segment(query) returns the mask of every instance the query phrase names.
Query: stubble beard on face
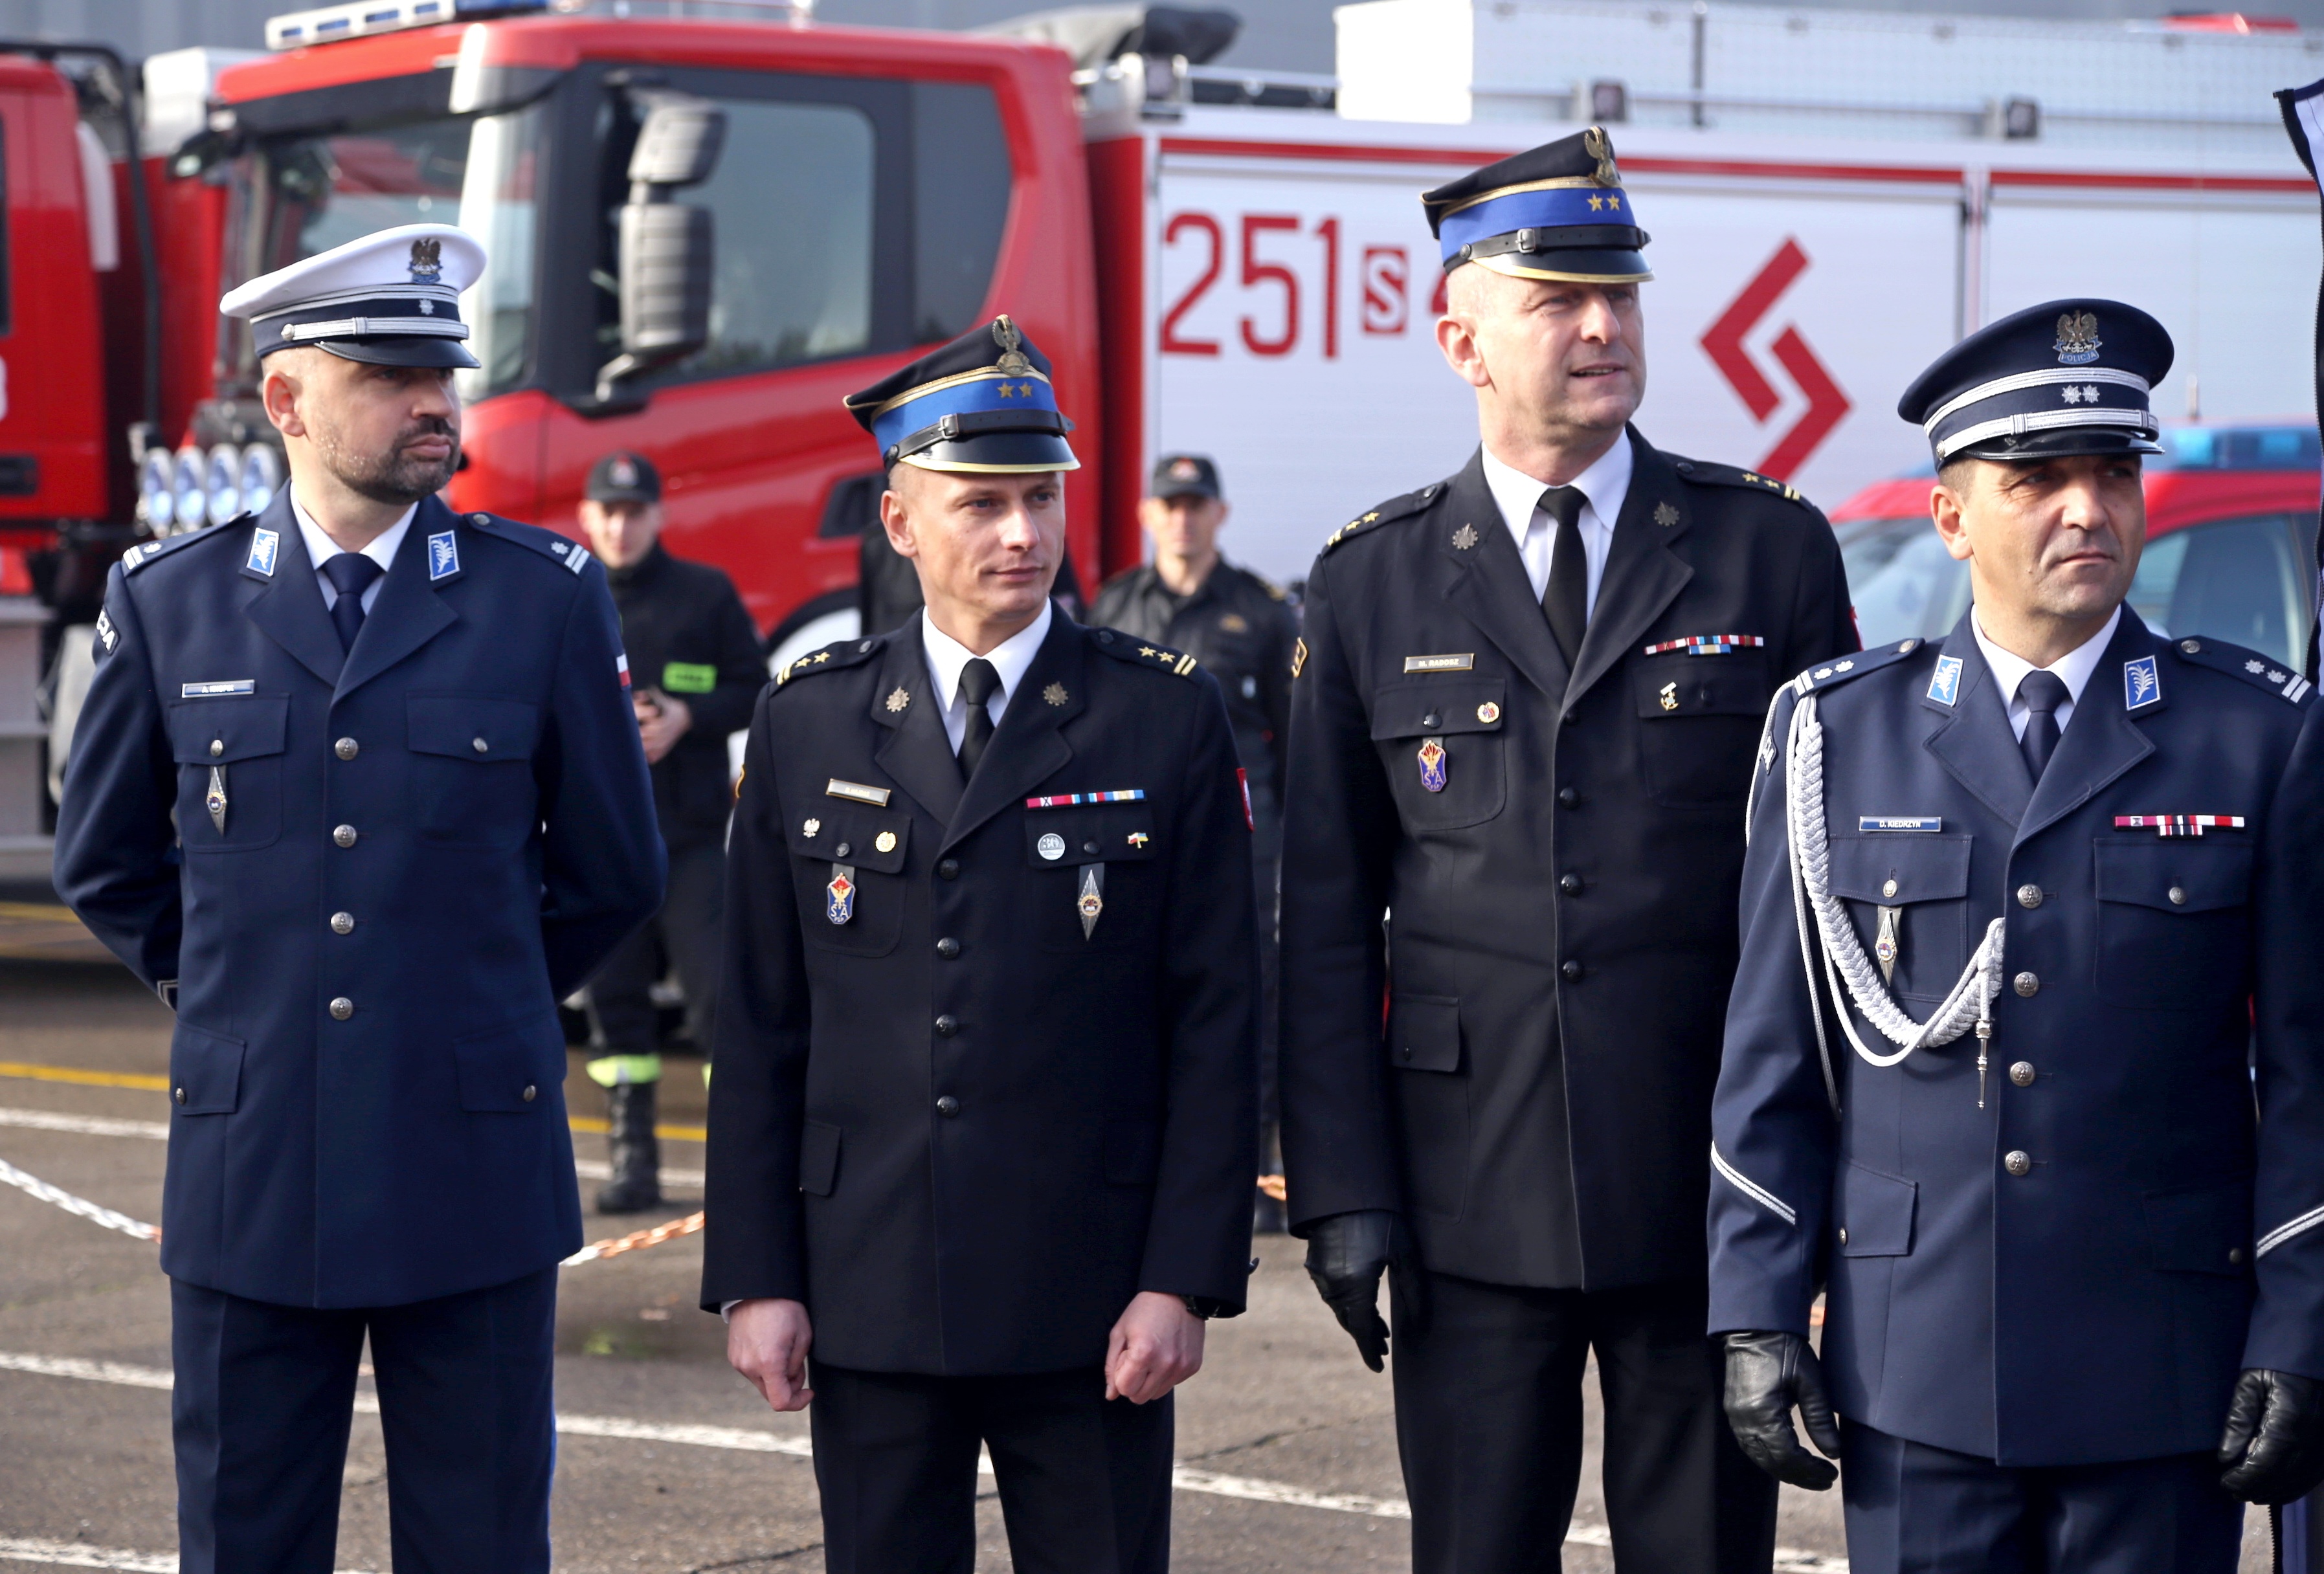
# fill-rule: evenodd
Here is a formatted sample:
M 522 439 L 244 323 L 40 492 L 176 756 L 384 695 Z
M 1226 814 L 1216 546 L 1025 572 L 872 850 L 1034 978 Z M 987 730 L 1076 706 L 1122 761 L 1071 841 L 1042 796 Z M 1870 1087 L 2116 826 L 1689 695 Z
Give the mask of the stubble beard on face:
M 423 418 L 401 430 L 387 455 L 359 455 L 350 452 L 339 429 L 327 427 L 315 432 L 315 451 L 335 478 L 355 493 L 379 503 L 413 504 L 447 486 L 459 458 L 459 433 L 450 423 L 436 418 Z M 413 441 L 430 435 L 449 437 L 452 447 L 441 461 L 414 459 L 403 451 Z

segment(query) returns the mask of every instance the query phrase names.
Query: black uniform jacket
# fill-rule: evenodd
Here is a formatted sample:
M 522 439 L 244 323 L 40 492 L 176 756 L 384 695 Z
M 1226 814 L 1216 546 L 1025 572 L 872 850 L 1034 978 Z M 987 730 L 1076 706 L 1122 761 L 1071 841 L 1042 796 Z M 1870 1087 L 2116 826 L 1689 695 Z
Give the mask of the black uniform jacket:
M 498 1284 L 554 1264 L 581 1244 L 557 1003 L 661 902 L 665 863 L 602 570 L 580 545 L 531 527 L 421 502 L 352 649 L 343 651 L 284 492 L 263 514 L 135 550 L 113 575 L 97 637 L 96 671 L 69 762 L 57 837 L 56 885 L 90 929 L 148 983 L 178 980 L 161 1267 L 173 1277 L 254 1300 L 317 1308 L 394 1305 Z
M 1104 585 L 1093 612 L 1091 621 L 1193 653 L 1221 684 L 1236 741 L 1254 796 L 1270 814 L 1279 805 L 1288 746 L 1291 656 L 1298 625 L 1281 589 L 1249 571 L 1221 560 L 1194 594 L 1181 599 L 1168 590 L 1151 564 L 1127 571 Z
M 632 566 L 607 573 L 635 686 L 677 697 L 691 711 L 690 728 L 650 770 L 662 837 L 673 847 L 718 839 L 723 834 L 731 802 L 727 736 L 745 727 L 766 676 L 755 629 L 729 577 L 715 567 L 673 557 L 659 543 Z
M 1495 1283 L 1591 1290 L 1702 1275 L 1710 1106 L 1733 970 L 1746 797 L 1762 720 L 1776 685 L 1803 666 L 1857 646 L 1839 550 L 1823 517 L 1786 488 L 1736 469 L 1662 455 L 1632 432 L 1636 463 L 1575 672 L 1567 669 L 1477 458 L 1455 477 L 1387 504 L 1333 536 L 1310 577 L 1294 716 L 1282 902 L 1284 1142 L 1294 1227 L 1351 1209 L 1404 1210 L 1431 1268 Z
M 1247 816 L 1217 686 L 1189 658 L 1059 616 L 1004 712 L 973 784 L 963 788 L 925 658 L 920 623 L 805 657 L 764 693 L 753 721 L 729 853 L 728 940 L 711 1108 L 704 1305 L 764 1295 L 804 1299 L 812 1312 L 817 1358 L 848 1368 L 953 1375 L 1024 1373 L 1099 1365 L 1113 1322 L 1140 1290 L 1206 1297 L 1238 1311 L 1245 1298 L 1256 1102 L 1257 963 Z M 1087 867 L 1102 867 L 1101 912 L 1086 936 L 1077 905 Z M 1088 794 L 1139 795 L 1100 803 L 1028 803 Z M 852 896 L 834 896 L 835 865 L 853 870 Z

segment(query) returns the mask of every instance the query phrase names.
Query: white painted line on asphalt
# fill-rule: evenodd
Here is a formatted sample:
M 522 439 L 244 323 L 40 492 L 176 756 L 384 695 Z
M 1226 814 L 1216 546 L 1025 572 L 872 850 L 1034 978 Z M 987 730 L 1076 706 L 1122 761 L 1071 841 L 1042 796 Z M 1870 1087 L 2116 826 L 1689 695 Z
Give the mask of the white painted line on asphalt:
M 0 1561 L 14 1561 L 125 1571 L 129 1574 L 179 1574 L 180 1561 L 175 1554 L 152 1554 L 36 1538 L 0 1537 Z M 338 1570 L 336 1574 L 368 1574 L 362 1570 Z
M 86 1218 L 96 1224 L 151 1243 L 158 1242 L 161 1234 L 158 1226 L 140 1221 L 67 1192 L 0 1160 L 0 1182 L 77 1216 Z
M 567 1435 L 658 1442 L 808 1458 L 813 1454 L 810 1440 L 757 1430 L 705 1425 L 653 1423 L 623 1418 L 558 1414 L 555 1430 Z M 1180 1463 L 1173 1468 L 1173 1485 L 1179 1489 L 1232 1498 L 1390 1519 L 1410 1520 L 1410 1505 L 1401 1498 L 1313 1492 L 1281 1482 L 1226 1475 Z M 172 1386 L 171 1374 L 164 1369 L 106 1361 L 0 1352 L 0 1369 L 166 1390 Z M 1849 1574 L 1846 1559 L 1778 1546 L 1773 1566 L 1775 1574 Z M 1566 1544 L 1610 1548 L 1611 1535 L 1602 1524 L 1574 1524 L 1568 1530 Z M 357 1413 L 378 1414 L 378 1400 L 372 1395 L 357 1394 L 354 1406 Z M 991 1474 L 989 1457 L 980 1456 L 980 1473 Z M 148 1564 L 121 1565 L 143 1569 Z

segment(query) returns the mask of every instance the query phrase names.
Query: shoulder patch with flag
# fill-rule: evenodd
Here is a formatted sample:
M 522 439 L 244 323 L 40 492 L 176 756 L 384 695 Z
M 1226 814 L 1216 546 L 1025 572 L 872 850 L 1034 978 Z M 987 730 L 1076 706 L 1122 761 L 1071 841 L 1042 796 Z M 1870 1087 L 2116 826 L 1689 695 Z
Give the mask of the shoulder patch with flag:
M 632 682 L 629 664 L 625 653 L 617 653 L 616 662 L 617 673 L 620 685 L 623 689 L 629 689 L 632 686 Z

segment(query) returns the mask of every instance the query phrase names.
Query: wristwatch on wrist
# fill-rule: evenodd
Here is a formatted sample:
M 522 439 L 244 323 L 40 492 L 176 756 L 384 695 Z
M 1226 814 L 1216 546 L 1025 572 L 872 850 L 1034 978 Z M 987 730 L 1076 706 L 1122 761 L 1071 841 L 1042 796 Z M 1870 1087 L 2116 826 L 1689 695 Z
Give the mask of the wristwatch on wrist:
M 1213 1298 L 1192 1295 L 1185 1295 L 1181 1298 L 1187 1310 L 1195 1318 L 1207 1321 L 1214 1316 L 1220 1304 Z

